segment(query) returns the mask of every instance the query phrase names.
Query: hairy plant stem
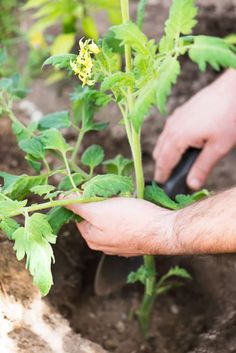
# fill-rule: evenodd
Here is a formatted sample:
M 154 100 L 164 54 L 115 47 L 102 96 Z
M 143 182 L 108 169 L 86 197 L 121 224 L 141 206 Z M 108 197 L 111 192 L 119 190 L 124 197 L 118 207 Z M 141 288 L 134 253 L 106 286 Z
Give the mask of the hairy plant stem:
M 65 153 L 62 154 L 65 165 L 67 172 L 69 178 L 72 186 L 76 191 L 77 187 L 78 186 L 76 186 L 72 176 L 69 164 Z
M 146 270 L 147 276 L 145 283 L 145 292 L 142 304 L 137 314 L 139 319 L 140 326 L 145 336 L 146 335 L 149 327 L 150 316 L 153 305 L 155 300 L 156 294 L 156 277 L 155 260 L 153 256 L 144 256 L 144 265 Z M 136 185 L 137 196 L 140 200 L 144 198 L 144 189 L 145 185 L 144 180 L 144 176 L 142 162 L 141 137 L 141 130 L 137 132 L 130 121 L 127 122 L 132 125 L 131 126 L 132 135 L 129 139 L 135 167 Z M 120 0 L 123 23 L 125 23 L 130 20 L 129 9 L 129 0 Z M 132 63 L 131 48 L 129 45 L 125 45 L 125 50 L 126 72 L 132 71 Z M 129 109 L 129 113 L 131 113 L 134 104 L 134 100 L 132 91 L 129 87 L 128 92 L 127 100 Z
M 84 132 L 82 129 L 80 132 L 76 143 L 72 154 L 71 161 L 72 165 L 74 163 L 76 163 L 77 156 L 80 149 L 81 143 L 84 137 Z
M 106 198 L 96 197 L 87 199 L 79 197 L 78 198 L 68 199 L 57 200 L 43 203 L 39 204 L 34 204 L 30 206 L 26 207 L 24 207 L 20 210 L 14 213 L 10 213 L 9 217 L 15 217 L 23 214 L 28 213 L 39 211 L 52 208 L 62 206 L 60 207 L 65 207 L 69 205 L 77 204 L 81 204 L 88 203 L 104 201 L 105 199 Z

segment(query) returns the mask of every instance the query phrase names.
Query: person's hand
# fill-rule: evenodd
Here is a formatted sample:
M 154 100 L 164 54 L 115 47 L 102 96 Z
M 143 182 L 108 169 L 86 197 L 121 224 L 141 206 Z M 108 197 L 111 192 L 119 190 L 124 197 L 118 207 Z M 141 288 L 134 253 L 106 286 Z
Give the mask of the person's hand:
M 204 148 L 191 170 L 187 178 L 187 182 L 190 188 L 194 190 L 200 189 L 203 185 L 207 177 L 217 162 L 225 156 L 236 144 L 236 70 L 229 70 L 211 85 L 201 91 L 197 94 L 185 104 L 176 110 L 168 119 L 164 129 L 158 141 L 154 150 L 153 155 L 155 162 L 155 179 L 160 183 L 166 182 L 175 166 L 177 165 L 185 151 L 190 147 Z
M 102 251 L 110 255 L 131 256 L 154 254 L 173 254 L 177 252 L 178 248 L 175 236 L 172 235 L 176 216 L 178 212 L 168 211 L 143 200 L 124 198 L 114 198 L 102 202 L 86 204 L 76 204 L 68 206 L 67 208 L 79 215 L 85 220 L 77 224 L 79 230 L 91 249 Z

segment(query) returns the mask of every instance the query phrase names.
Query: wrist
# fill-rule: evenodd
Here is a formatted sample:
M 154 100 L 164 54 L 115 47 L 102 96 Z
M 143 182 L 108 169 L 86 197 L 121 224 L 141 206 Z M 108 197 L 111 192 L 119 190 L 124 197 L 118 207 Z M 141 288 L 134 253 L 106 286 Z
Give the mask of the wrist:
M 167 255 L 175 255 L 182 254 L 183 252 L 182 244 L 180 243 L 175 229 L 179 211 L 171 211 L 167 210 L 160 216 L 159 209 L 158 211 L 157 220 L 155 226 L 154 232 L 155 236 L 155 248 L 154 253 L 158 255 L 158 254 Z

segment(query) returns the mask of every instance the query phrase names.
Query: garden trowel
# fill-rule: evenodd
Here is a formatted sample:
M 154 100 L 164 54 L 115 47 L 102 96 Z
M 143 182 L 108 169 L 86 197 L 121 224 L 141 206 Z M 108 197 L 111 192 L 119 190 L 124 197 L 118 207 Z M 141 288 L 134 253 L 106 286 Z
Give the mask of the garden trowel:
M 95 293 L 100 296 L 106 296 L 122 288 L 127 282 L 127 278 L 130 272 L 135 271 L 142 265 L 143 261 L 142 256 L 129 258 L 114 256 L 102 255 L 102 256 L 98 265 L 95 278 Z M 188 194 L 190 191 L 186 183 L 186 178 L 191 168 L 201 151 L 200 149 L 190 148 L 183 156 L 180 162 L 174 170 L 165 185 L 160 185 L 173 200 L 177 194 Z M 147 181 L 145 185 L 151 185 L 153 181 Z

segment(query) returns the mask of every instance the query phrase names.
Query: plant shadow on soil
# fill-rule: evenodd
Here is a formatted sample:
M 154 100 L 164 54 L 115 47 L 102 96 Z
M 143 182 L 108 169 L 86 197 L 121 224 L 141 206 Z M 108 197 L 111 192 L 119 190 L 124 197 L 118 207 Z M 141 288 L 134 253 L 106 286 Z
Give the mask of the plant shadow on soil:
M 102 345 L 110 352 L 121 353 L 221 353 L 236 352 L 236 286 L 235 282 L 236 262 L 236 255 L 189 257 L 157 257 L 157 269 L 160 274 L 165 273 L 171 266 L 178 265 L 185 267 L 191 274 L 194 280 L 186 282 L 181 288 L 170 291 L 167 295 L 158 298 L 153 313 L 149 339 L 145 342 L 140 333 L 135 315 L 129 317 L 139 307 L 143 289 L 140 285 L 126 286 L 123 290 L 105 298 L 95 296 L 93 287 L 94 275 L 101 254 L 89 250 L 79 235 L 75 226 L 71 225 L 63 228 L 55 249 L 56 263 L 53 269 L 54 273 L 55 284 L 48 299 L 69 321 L 75 331 Z M 236 31 L 235 24 L 236 4 L 233 0 L 231 8 L 226 7 L 223 13 L 218 14 L 214 6 L 205 6 L 200 13 L 200 25 L 196 31 L 223 36 Z M 210 71 L 204 75 L 199 73 L 195 66 L 184 59 L 183 63 L 184 69 L 179 82 L 170 101 L 170 109 L 182 104 L 186 99 L 212 80 L 216 76 Z M 0 169 L 18 174 L 26 172 L 27 167 L 22 154 L 17 150 L 15 140 L 10 132 L 9 124 L 3 119 L 0 123 L 0 138 L 1 142 L 0 157 Z M 128 147 L 124 134 L 112 123 L 108 131 L 95 135 L 91 134 L 84 146 L 97 142 L 98 135 L 107 153 L 107 157 L 114 156 L 118 151 L 129 157 Z M 216 169 L 207 184 L 210 190 L 221 190 L 236 184 L 236 176 L 233 170 L 236 160 L 236 150 L 229 154 Z M 144 127 L 143 136 L 143 155 L 146 178 L 152 178 L 153 165 L 151 154 L 155 141 L 163 126 L 163 120 L 159 121 L 156 116 L 152 116 Z M 36 95 L 32 93 L 30 99 L 46 113 L 54 108 L 50 105 L 50 96 L 51 88 L 39 94 L 42 89 L 40 80 L 35 82 Z M 145 31 L 153 35 L 154 23 L 166 17 L 166 9 L 159 4 L 159 8 L 150 6 L 147 16 L 148 24 Z M 109 119 L 116 120 L 116 113 L 109 112 Z M 47 99 L 47 105 L 43 99 L 46 93 Z

